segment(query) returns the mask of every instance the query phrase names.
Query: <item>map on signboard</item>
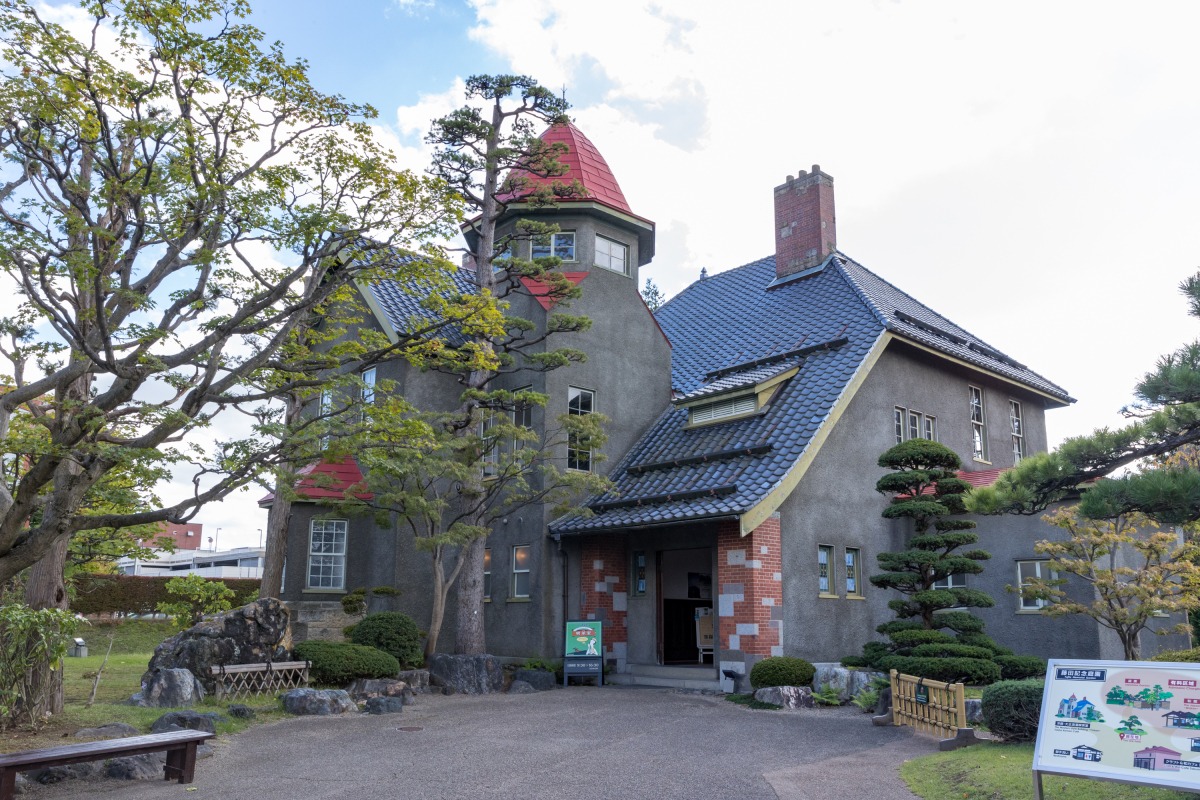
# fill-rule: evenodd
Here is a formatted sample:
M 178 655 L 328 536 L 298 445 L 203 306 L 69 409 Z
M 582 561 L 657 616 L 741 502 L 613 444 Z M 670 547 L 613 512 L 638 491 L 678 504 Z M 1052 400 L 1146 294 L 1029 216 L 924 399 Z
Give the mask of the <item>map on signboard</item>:
M 1070 662 L 1050 661 L 1034 757 L 1034 770 L 1054 772 L 1200 790 L 1200 665 L 1139 662 Z

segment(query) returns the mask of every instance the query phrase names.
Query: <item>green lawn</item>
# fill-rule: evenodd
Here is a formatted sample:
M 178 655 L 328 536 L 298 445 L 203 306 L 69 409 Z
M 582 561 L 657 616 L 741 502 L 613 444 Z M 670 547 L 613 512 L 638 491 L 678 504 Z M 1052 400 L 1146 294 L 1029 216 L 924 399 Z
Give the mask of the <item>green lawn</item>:
M 1012 798 L 1032 797 L 1032 771 L 1033 745 L 985 743 L 946 753 L 939 753 L 911 760 L 901 766 L 901 775 L 913 792 L 926 800 L 1005 800 Z M 1194 800 L 1194 794 L 1086 779 L 1046 775 L 1043 779 L 1044 796 L 1050 800 Z
M 88 643 L 89 656 L 85 658 L 68 658 L 64 660 L 64 713 L 55 717 L 39 731 L 17 730 L 0 733 L 0 753 L 48 746 L 60 742 L 76 730 L 112 722 L 124 722 L 147 732 L 154 721 L 170 709 L 140 708 L 122 704 L 140 688 L 140 680 L 147 667 L 155 646 L 176 631 L 170 622 L 135 620 L 84 626 L 79 635 Z M 258 712 L 258 722 L 286 717 L 273 696 L 263 695 L 242 702 Z M 113 638 L 112 652 L 101 676 L 94 706 L 87 706 L 97 671 L 104 660 L 110 634 Z M 236 732 L 255 722 L 228 718 L 217 725 L 218 733 Z M 223 712 L 230 703 L 207 698 L 197 710 Z

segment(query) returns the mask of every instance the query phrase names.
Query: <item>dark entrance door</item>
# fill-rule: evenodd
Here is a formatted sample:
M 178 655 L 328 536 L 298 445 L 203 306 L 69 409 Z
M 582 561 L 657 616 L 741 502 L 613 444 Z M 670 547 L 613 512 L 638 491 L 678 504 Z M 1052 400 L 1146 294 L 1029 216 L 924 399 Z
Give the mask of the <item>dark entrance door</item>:
M 658 555 L 659 625 L 660 656 L 662 663 L 686 663 L 695 664 L 699 663 L 696 630 L 696 609 L 712 607 L 712 548 L 696 548 L 694 549 L 660 551 Z

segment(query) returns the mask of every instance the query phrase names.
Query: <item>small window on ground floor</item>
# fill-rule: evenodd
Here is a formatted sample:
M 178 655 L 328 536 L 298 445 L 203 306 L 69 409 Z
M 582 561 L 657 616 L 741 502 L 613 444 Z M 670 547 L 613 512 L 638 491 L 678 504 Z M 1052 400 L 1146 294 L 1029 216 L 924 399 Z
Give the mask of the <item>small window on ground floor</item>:
M 312 520 L 310 527 L 310 539 L 307 587 L 311 589 L 345 589 L 345 582 L 346 541 L 348 520 Z
M 819 545 L 818 550 L 818 590 L 820 595 L 833 595 L 832 570 L 834 547 L 826 545 Z
M 1017 566 L 1019 586 L 1023 588 L 1030 585 L 1031 581 L 1035 579 L 1048 580 L 1057 580 L 1058 574 L 1050 569 L 1047 561 L 1041 560 L 1029 560 L 1027 561 L 1018 561 Z M 1019 595 L 1019 609 L 1025 611 L 1041 610 L 1050 604 L 1049 600 L 1038 598 L 1028 598 L 1023 595 Z

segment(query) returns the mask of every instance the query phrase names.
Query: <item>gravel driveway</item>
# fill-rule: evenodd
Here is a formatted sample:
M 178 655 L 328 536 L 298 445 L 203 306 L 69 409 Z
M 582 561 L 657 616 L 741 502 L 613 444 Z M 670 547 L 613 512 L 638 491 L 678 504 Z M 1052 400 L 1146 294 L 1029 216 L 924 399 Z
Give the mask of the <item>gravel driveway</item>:
M 192 787 L 159 781 L 131 782 L 107 780 L 33 788 L 26 798 L 160 798 L 242 800 L 445 798 L 520 798 L 524 800 L 647 798 L 658 800 L 857 798 L 864 800 L 914 800 L 896 772 L 901 761 L 935 751 L 936 745 L 901 728 L 871 726 L 870 718 L 853 707 L 792 712 L 751 711 L 715 697 L 660 689 L 610 686 L 580 687 L 526 695 L 423 697 L 399 715 L 297 718 L 217 739 L 215 756 L 199 761 Z

